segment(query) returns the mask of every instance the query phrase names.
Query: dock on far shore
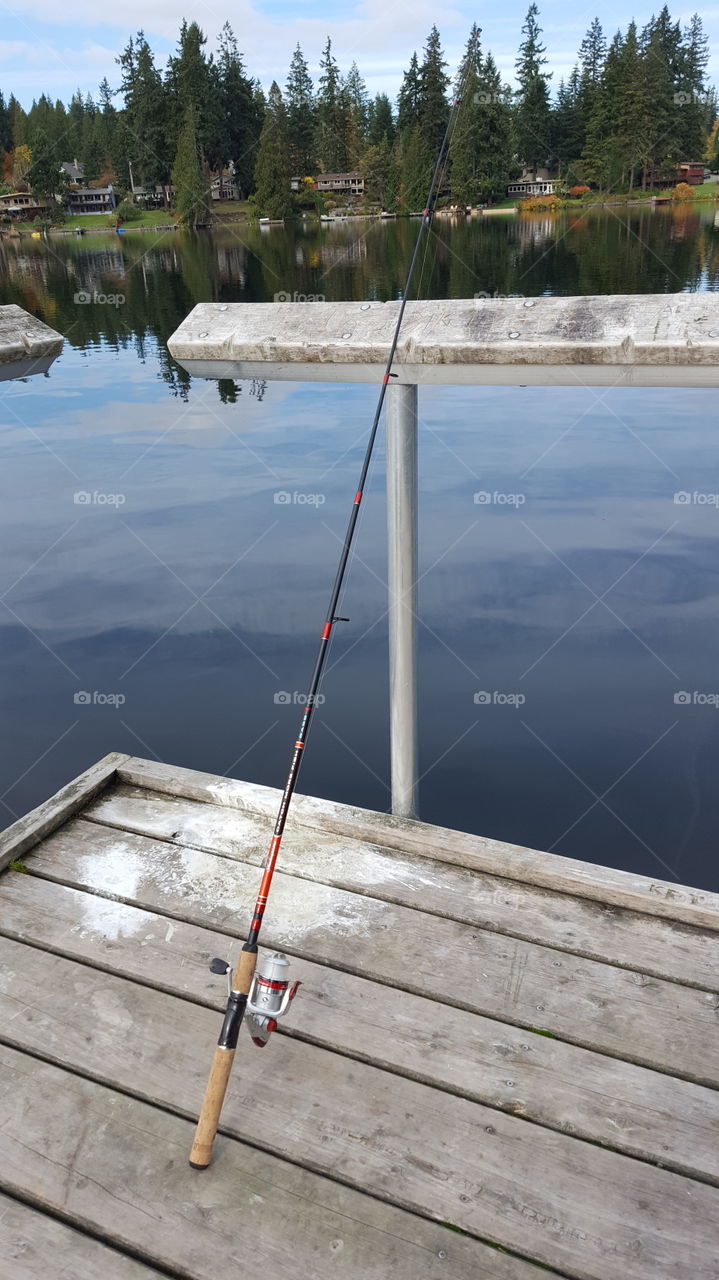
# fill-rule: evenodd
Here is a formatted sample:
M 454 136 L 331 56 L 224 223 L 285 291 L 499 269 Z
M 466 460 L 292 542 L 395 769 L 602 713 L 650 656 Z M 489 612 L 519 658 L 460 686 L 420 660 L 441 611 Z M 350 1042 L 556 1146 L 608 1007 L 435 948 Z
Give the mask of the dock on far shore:
M 253 903 L 280 793 L 270 788 L 116 754 L 107 757 L 0 836 L 0 1269 L 15 1279 L 140 1280 L 163 1276 L 200 1280 L 572 1280 L 717 1280 L 719 1267 L 719 895 L 307 796 L 294 801 L 265 922 L 264 945 L 286 951 L 302 986 L 287 1018 L 262 1052 L 243 1029 L 212 1166 L 199 1174 L 186 1161 L 227 993 L 207 966 L 214 955 L 235 960 Z

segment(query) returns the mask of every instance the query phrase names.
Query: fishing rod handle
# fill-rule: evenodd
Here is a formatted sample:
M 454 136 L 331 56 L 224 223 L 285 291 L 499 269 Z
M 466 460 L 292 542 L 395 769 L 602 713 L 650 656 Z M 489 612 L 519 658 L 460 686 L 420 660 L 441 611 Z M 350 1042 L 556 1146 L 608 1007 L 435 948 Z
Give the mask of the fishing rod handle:
M 200 1170 L 207 1168 L 211 1162 L 213 1146 L 217 1131 L 235 1054 L 237 1038 L 254 977 L 257 960 L 257 948 L 250 951 L 242 950 L 234 971 L 225 1020 L 218 1045 L 215 1050 L 189 1160 L 191 1167 Z

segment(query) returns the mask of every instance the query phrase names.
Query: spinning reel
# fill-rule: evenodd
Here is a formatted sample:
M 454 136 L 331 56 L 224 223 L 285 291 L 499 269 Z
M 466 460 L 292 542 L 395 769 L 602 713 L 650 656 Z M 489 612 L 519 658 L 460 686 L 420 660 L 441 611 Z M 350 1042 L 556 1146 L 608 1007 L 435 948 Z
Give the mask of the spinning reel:
M 282 952 L 275 952 L 259 961 L 247 1001 L 245 1016 L 253 1043 L 260 1047 L 266 1046 L 270 1034 L 277 1029 L 277 1020 L 286 1013 L 302 982 L 298 981 L 290 983 L 288 977 L 290 961 Z M 223 959 L 214 959 L 210 965 L 211 972 L 228 976 L 228 988 L 231 989 L 231 966 Z

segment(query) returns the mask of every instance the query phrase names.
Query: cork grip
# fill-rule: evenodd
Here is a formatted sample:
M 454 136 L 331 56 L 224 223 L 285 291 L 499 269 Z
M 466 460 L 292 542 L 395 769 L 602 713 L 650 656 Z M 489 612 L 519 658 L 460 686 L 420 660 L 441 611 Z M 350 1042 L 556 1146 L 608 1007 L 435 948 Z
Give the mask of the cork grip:
M 235 1054 L 235 1047 L 225 1047 L 220 1042 L 215 1051 L 189 1161 L 194 1169 L 205 1169 L 210 1164 L 214 1142 Z M 233 974 L 231 990 L 243 997 L 239 1012 L 235 1010 L 236 1017 L 233 1044 L 236 1040 L 246 1000 L 252 986 L 257 960 L 257 950 L 250 952 L 242 951 Z M 226 1019 L 233 1019 L 231 996 Z
M 246 995 L 249 994 L 253 979 L 257 962 L 257 951 L 247 952 L 243 951 L 240 952 L 238 961 L 233 974 L 232 989 Z
M 213 1144 L 219 1123 L 223 1103 L 236 1050 L 217 1047 L 214 1055 L 200 1115 L 189 1159 L 190 1165 L 197 1169 L 204 1169 L 210 1164 Z

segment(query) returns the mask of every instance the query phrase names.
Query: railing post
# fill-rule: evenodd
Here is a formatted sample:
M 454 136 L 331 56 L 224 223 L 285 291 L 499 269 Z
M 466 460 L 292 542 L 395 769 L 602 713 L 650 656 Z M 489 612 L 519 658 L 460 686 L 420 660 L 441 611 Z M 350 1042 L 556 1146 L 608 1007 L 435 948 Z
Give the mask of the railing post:
M 417 656 L 416 631 L 418 544 L 418 488 L 417 385 L 389 384 L 386 395 L 388 550 L 391 784 L 392 813 L 399 816 L 416 817 L 418 810 Z

